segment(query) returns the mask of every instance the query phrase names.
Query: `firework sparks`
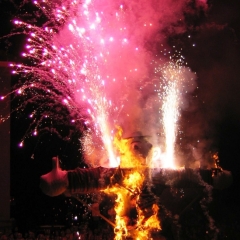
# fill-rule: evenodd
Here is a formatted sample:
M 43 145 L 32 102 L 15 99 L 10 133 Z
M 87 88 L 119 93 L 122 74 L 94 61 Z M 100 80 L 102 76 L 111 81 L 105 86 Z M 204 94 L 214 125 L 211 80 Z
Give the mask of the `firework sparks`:
M 166 159 L 164 163 L 163 167 L 170 168 L 174 168 L 175 165 L 174 160 L 175 156 L 174 155 L 174 150 L 176 135 L 176 131 L 179 115 L 179 90 L 178 86 L 179 82 L 179 73 L 180 69 L 177 70 L 173 69 L 177 66 L 175 65 L 168 65 L 164 71 L 164 76 L 163 76 L 167 83 L 166 82 L 165 89 L 165 94 L 162 108 L 163 114 L 163 123 L 165 136 L 166 152 Z
M 22 96 L 27 96 L 31 101 L 42 105 L 34 113 L 32 118 L 34 122 L 33 128 L 40 131 L 43 119 L 41 115 L 48 115 L 50 120 L 60 116 L 53 111 L 61 105 L 66 108 L 70 117 L 68 121 L 80 128 L 82 123 L 94 132 L 94 144 L 104 147 L 107 153 L 105 157 L 109 159 L 111 167 L 118 165 L 114 152 L 112 141 L 113 126 L 119 122 L 119 112 L 129 104 L 137 105 L 137 100 L 130 99 L 136 102 L 130 102 L 128 95 L 137 93 L 133 89 L 136 85 L 141 83 L 143 78 L 147 76 L 159 79 L 160 86 L 162 80 L 161 75 L 164 70 L 164 62 L 169 60 L 166 55 L 171 55 L 171 51 L 163 50 L 164 59 L 160 64 L 159 57 L 154 51 L 155 41 L 159 43 L 164 37 L 159 33 L 167 27 L 174 25 L 183 14 L 182 10 L 187 3 L 183 1 L 177 7 L 174 3 L 167 1 L 159 2 L 154 0 L 147 2 L 143 1 L 138 3 L 126 1 L 117 2 L 113 1 L 72 1 L 68 0 L 57 4 L 50 1 L 33 1 L 34 4 L 48 20 L 40 27 L 17 19 L 13 21 L 16 27 L 28 35 L 27 42 L 25 46 L 26 51 L 22 53 L 23 57 L 29 59 L 31 64 L 12 64 L 14 74 L 19 74 L 25 78 L 22 85 L 16 88 L 16 93 Z M 173 97 L 178 86 L 168 84 L 164 87 L 160 87 L 155 91 L 166 91 L 165 106 L 164 113 L 168 107 L 170 95 Z M 168 130 L 167 136 L 169 145 L 175 131 Z M 127 112 L 124 118 L 132 118 L 133 113 Z M 150 49 L 146 49 L 146 42 L 150 43 Z M 162 69 L 157 72 L 151 70 L 155 68 Z M 174 151 L 167 147 L 169 154 Z M 172 118 L 178 117 L 174 112 Z M 174 15 L 170 10 L 175 9 Z M 142 92 L 141 87 L 137 90 Z M 162 128 L 159 123 L 158 129 Z

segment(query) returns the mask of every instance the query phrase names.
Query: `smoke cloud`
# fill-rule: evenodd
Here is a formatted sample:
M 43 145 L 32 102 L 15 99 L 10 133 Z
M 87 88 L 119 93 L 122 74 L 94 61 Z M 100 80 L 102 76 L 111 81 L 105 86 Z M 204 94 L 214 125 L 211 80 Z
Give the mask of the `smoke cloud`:
M 193 24 L 187 19 L 195 16 L 199 16 L 208 9 L 206 1 L 171 1 L 167 0 L 157 1 L 146 1 L 103 1 L 90 4 L 82 3 L 71 9 L 68 20 L 55 39 L 55 45 L 62 47 L 71 45 L 75 46 L 76 55 L 72 56 L 79 69 L 79 75 L 75 76 L 78 80 L 75 87 L 82 90 L 75 93 L 76 102 L 84 106 L 86 98 L 91 103 L 95 100 L 99 103 L 103 98 L 111 100 L 111 107 L 106 107 L 107 117 L 106 121 L 112 129 L 115 125 L 120 125 L 124 132 L 123 137 L 129 137 L 134 132 L 140 132 L 144 135 L 162 135 L 162 117 L 161 108 L 163 99 L 162 98 L 166 83 L 163 76 L 163 72 L 171 58 L 181 58 L 181 53 L 178 47 L 169 44 L 169 38 L 185 34 L 187 30 L 191 28 Z M 183 63 L 178 75 L 179 109 L 195 108 L 189 97 L 196 87 L 196 75 L 191 70 L 183 66 L 185 60 L 181 59 Z M 98 111 L 98 107 L 90 106 L 91 113 Z M 98 80 L 103 82 L 101 87 Z M 85 97 L 83 103 L 83 92 Z

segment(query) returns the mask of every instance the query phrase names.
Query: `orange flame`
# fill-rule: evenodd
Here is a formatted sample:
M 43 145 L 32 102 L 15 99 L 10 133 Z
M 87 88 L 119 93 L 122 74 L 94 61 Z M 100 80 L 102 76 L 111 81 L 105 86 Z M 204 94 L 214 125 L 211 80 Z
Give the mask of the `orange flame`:
M 120 240 L 127 236 L 128 234 L 128 232 L 125 219 L 124 218 L 124 212 L 126 204 L 125 198 L 126 200 L 127 198 L 128 191 L 126 189 L 122 189 L 118 187 L 113 187 L 104 191 L 107 193 L 115 193 L 117 197 L 115 201 L 115 209 L 114 207 L 116 214 L 115 221 L 115 225 L 116 225 L 114 229 L 115 237 L 114 239 L 116 240 Z
M 130 147 L 130 139 L 122 139 L 122 129 L 118 126 L 118 130 L 115 136 L 114 141 L 114 145 L 116 150 L 119 155 L 120 161 L 120 166 L 123 168 L 131 168 L 130 172 L 123 177 L 122 185 L 116 184 L 110 188 L 105 190 L 106 193 L 113 193 L 116 195 L 115 206 L 116 217 L 115 218 L 115 226 L 114 230 L 115 234 L 115 240 L 120 240 L 126 237 L 134 237 L 134 239 L 141 240 L 149 239 L 150 234 L 152 230 L 161 230 L 160 223 L 157 215 L 159 209 L 155 202 L 152 206 L 152 215 L 146 219 L 143 209 L 142 211 L 137 204 L 141 190 L 145 180 L 147 180 L 145 174 L 146 166 L 142 165 L 143 160 L 141 156 L 133 153 Z M 126 209 L 131 205 L 136 206 L 137 213 L 136 226 L 128 226 L 128 218 L 126 215 Z
M 131 139 L 123 139 L 122 136 L 123 131 L 121 127 L 118 126 L 116 127 L 117 131 L 114 138 L 113 144 L 116 152 L 117 152 L 116 155 L 119 155 L 120 161 L 120 167 L 125 168 L 142 168 L 142 164 L 144 161 L 144 159 L 139 155 L 133 153 L 131 149 Z
M 157 216 L 159 208 L 157 204 L 153 204 L 152 208 L 153 212 L 153 215 L 151 216 L 146 220 L 144 215 L 142 211 L 140 209 L 139 212 L 139 220 L 137 224 L 138 225 L 138 229 L 135 233 L 136 239 L 141 240 L 145 240 L 149 239 L 149 236 L 150 230 L 161 230 L 160 223 Z

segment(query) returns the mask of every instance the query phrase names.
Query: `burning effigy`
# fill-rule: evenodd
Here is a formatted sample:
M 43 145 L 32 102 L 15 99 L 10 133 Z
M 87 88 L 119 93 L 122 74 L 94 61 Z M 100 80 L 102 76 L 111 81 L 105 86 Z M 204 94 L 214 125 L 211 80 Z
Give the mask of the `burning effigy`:
M 31 62 L 27 64 L 11 64 L 14 74 L 18 74 L 24 79 L 13 91 L 16 95 L 25 96 L 28 100 L 21 104 L 16 110 L 23 109 L 30 101 L 36 105 L 29 117 L 34 120 L 19 146 L 24 145 L 24 139 L 46 129 L 47 122 L 53 122 L 74 126 L 77 130 L 82 132 L 81 143 L 84 160 L 90 167 L 85 169 L 60 170 L 57 156 L 53 160 L 53 171 L 42 176 L 40 187 L 45 194 L 52 196 L 63 194 L 77 198 L 77 194 L 100 192 L 109 196 L 114 204 L 108 210 L 108 217 L 104 216 L 98 208 L 93 207 L 92 211 L 107 221 L 114 228 L 114 239 L 136 239 L 140 240 L 160 238 L 162 229 L 161 212 L 171 216 L 176 222 L 181 213 L 195 201 L 210 201 L 211 187 L 222 188 L 228 186 L 231 181 L 231 174 L 219 167 L 217 155 L 202 157 L 201 149 L 197 147 L 200 140 L 189 142 L 184 139 L 184 129 L 180 127 L 181 110 L 191 108 L 189 99 L 196 87 L 196 74 L 192 72 L 180 50 L 175 46 L 168 47 L 167 37 L 185 32 L 187 28 L 183 18 L 188 14 L 193 14 L 207 9 L 207 1 L 200 0 L 192 1 L 184 0 L 179 2 L 166 0 L 114 1 L 69 0 L 59 1 L 34 0 L 35 13 L 44 23 L 40 26 L 29 21 L 13 20 L 18 32 L 23 32 L 28 35 L 25 53 L 21 55 Z M 184 199 L 186 194 L 190 195 L 191 202 L 182 204 L 174 200 Z M 216 232 L 207 210 L 203 208 L 204 213 L 211 224 L 210 228 Z M 180 213 L 173 210 L 176 205 L 181 209 Z M 188 192 L 189 187 L 193 189 L 194 195 Z M 188 149 L 188 157 L 182 149 Z M 64 139 L 72 138 L 69 133 Z M 50 130 L 55 133 L 61 135 L 58 131 Z
M 209 221 L 213 221 L 205 208 L 207 203 L 211 200 L 211 191 L 212 187 L 219 188 L 223 188 L 230 184 L 231 180 L 231 174 L 227 171 L 222 170 L 218 164 L 218 157 L 214 155 L 216 162 L 215 168 L 206 170 L 202 169 L 180 168 L 152 168 L 150 163 L 152 146 L 148 139 L 149 137 L 143 136 L 139 133 L 135 133 L 126 139 L 121 139 L 121 134 L 117 136 L 117 144 L 119 151 L 120 165 L 116 168 L 107 168 L 101 167 L 84 169 L 78 168 L 74 170 L 64 171 L 58 166 L 58 157 L 53 158 L 53 170 L 42 176 L 40 186 L 43 192 L 50 196 L 57 196 L 61 194 L 74 197 L 78 199 L 78 194 L 86 194 L 100 192 L 107 194 L 111 199 L 112 205 L 104 207 L 107 212 L 107 216 L 101 213 L 98 200 L 92 207 L 92 215 L 99 216 L 112 226 L 114 230 L 114 239 L 161 239 L 161 221 L 160 206 L 164 206 L 170 215 L 175 214 L 175 218 L 179 217 L 176 210 L 181 209 L 179 215 L 183 214 L 194 203 L 198 201 L 202 201 L 204 213 Z M 216 234 L 214 224 L 211 229 L 214 233 L 209 233 L 210 239 Z M 223 177 L 226 181 L 223 185 L 216 182 Z M 178 233 L 172 233 L 175 239 Z

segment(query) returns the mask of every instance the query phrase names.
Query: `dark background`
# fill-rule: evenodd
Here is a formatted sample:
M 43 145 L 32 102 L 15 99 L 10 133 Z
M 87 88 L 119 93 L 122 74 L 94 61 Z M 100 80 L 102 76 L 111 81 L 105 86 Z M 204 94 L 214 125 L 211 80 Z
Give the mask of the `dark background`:
M 239 183 L 240 177 L 240 69 L 240 2 L 236 0 L 217 0 L 209 2 L 210 8 L 206 15 L 189 18 L 192 27 L 187 33 L 180 36 L 175 36 L 169 39 L 170 45 L 174 43 L 183 48 L 182 52 L 192 70 L 197 73 L 199 109 L 186 123 L 193 132 L 200 133 L 204 139 L 213 139 L 213 145 L 219 150 L 220 164 L 222 168 L 231 171 L 234 179 L 233 184 L 227 189 L 213 192 L 214 199 L 210 209 L 212 215 L 220 227 L 225 228 L 226 235 L 231 239 L 231 234 L 240 232 L 240 208 L 239 204 L 240 198 Z M 67 224 L 72 221 L 71 213 L 81 211 L 79 204 L 63 197 L 49 198 L 41 193 L 39 187 L 39 176 L 51 170 L 51 156 L 59 155 L 62 160 L 62 167 L 68 169 L 84 165 L 80 160 L 79 141 L 80 133 L 76 132 L 68 142 L 62 140 L 52 133 L 44 132 L 39 137 L 27 139 L 23 148 L 19 148 L 18 144 L 29 126 L 27 111 L 20 118 L 13 113 L 11 120 L 11 193 L 12 198 L 11 215 L 16 219 L 16 223 L 20 228 L 25 230 L 42 224 Z M 20 8 L 20 1 L 8 1 L 0 0 L 1 36 L 5 36 L 9 34 L 12 28 L 11 20 L 16 16 L 24 14 L 27 18 L 27 12 L 31 11 L 31 7 Z M 24 44 L 24 37 L 19 35 L 0 39 L 0 61 L 21 61 L 20 54 Z M 13 84 L 17 81 L 17 77 L 12 77 Z M 190 32 L 191 38 L 187 38 Z

